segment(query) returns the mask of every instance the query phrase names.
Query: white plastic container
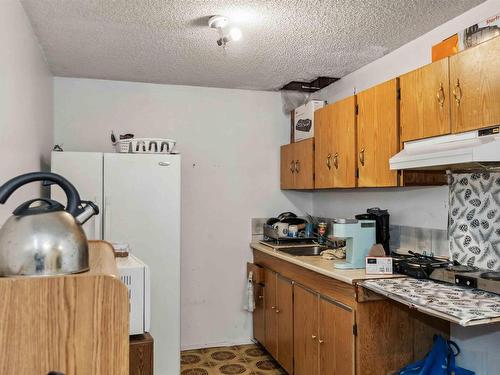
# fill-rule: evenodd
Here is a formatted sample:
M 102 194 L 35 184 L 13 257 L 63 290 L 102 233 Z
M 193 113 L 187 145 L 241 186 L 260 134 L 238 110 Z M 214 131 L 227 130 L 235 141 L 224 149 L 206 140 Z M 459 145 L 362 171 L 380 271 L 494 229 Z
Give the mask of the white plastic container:
M 123 153 L 152 153 L 171 154 L 176 144 L 176 141 L 171 139 L 153 138 L 132 138 L 130 139 L 120 140 L 115 143 L 115 148 L 116 152 Z

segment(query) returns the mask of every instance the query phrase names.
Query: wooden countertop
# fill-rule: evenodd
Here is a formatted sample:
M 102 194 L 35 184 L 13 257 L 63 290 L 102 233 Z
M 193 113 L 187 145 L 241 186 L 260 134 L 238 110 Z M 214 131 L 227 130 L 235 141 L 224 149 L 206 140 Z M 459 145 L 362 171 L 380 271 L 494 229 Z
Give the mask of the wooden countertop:
M 406 277 L 403 275 L 396 274 L 392 275 L 367 275 L 364 269 L 339 269 L 334 267 L 334 264 L 341 261 L 330 260 L 324 259 L 319 256 L 295 256 L 284 253 L 262 244 L 258 242 L 251 242 L 250 245 L 251 248 L 302 267 L 343 282 L 350 284 L 355 284 L 359 281 L 372 279 L 391 278 L 395 278 Z
M 111 275 L 117 277 L 119 277 L 115 259 L 114 252 L 112 245 L 108 242 L 100 240 L 93 240 L 89 242 L 89 261 L 90 269 L 87 273 L 83 273 L 83 275 L 88 273 L 96 275 Z

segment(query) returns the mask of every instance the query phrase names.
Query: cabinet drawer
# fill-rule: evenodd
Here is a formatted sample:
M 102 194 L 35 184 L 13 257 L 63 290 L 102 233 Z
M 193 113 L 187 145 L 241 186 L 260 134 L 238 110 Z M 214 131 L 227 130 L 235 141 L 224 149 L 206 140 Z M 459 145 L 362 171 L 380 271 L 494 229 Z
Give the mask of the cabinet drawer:
M 260 266 L 257 265 L 253 263 L 248 262 L 247 265 L 247 277 L 252 271 L 253 275 L 253 282 L 257 284 L 265 284 L 265 276 L 264 269 Z

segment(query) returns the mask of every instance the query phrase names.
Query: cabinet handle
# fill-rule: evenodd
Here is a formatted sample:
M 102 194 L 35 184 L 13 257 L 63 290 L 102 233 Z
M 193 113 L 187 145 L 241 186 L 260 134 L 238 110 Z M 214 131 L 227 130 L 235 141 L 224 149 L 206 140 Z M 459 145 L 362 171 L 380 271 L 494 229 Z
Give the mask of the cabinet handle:
M 338 153 L 336 152 L 334 156 L 334 165 L 335 169 L 338 169 Z
M 453 91 L 453 94 L 457 105 L 459 107 L 462 96 L 462 91 L 460 85 L 459 79 L 457 79 L 457 82 Z
M 263 295 L 259 295 L 258 298 L 259 299 L 263 299 Z
M 289 168 L 291 172 L 291 173 L 295 173 L 295 161 L 292 161 L 290 164 Z
M 312 335 L 311 337 L 314 341 L 317 337 L 316 335 Z
M 437 95 L 438 102 L 441 108 L 445 107 L 444 106 L 445 98 L 444 89 L 442 83 L 440 83 L 440 86 Z
M 271 310 L 272 308 L 273 310 L 277 308 L 275 306 L 271 306 Z
M 281 311 L 278 309 L 276 309 L 275 312 L 278 313 Z
M 331 154 L 328 154 L 326 164 L 329 170 L 331 170 Z
M 362 148 L 359 154 L 359 160 L 362 166 L 366 165 L 365 164 L 365 150 L 366 149 Z
M 319 338 L 319 342 L 318 340 L 319 344 L 323 344 L 324 342 L 324 340 L 320 339 Z
M 298 159 L 296 162 L 295 160 L 295 172 L 298 173 L 300 172 L 300 163 Z

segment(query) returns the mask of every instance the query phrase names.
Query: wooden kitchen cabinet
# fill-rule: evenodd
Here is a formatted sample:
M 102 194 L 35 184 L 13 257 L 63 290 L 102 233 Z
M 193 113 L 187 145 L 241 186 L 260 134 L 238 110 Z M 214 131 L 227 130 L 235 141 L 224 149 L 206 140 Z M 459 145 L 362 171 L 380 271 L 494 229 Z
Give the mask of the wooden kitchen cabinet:
M 314 138 L 308 139 L 286 145 L 281 146 L 280 157 L 280 182 L 281 189 L 314 189 Z
M 452 96 L 450 105 L 451 109 L 452 133 L 458 133 L 483 128 L 500 124 L 500 82 L 500 36 L 490 40 L 450 57 L 450 89 Z
M 264 302 L 265 296 L 265 286 L 258 284 L 254 284 L 255 307 L 253 313 L 253 334 L 255 339 L 263 344 L 265 341 L 265 306 Z
M 266 292 L 264 296 L 264 305 L 265 313 L 264 311 L 265 327 L 265 341 L 262 343 L 270 354 L 275 358 L 277 358 L 278 350 L 278 325 L 277 314 L 275 313 L 277 302 L 276 304 L 277 281 L 277 274 L 269 269 L 265 269 L 265 282 Z
M 352 96 L 327 106 L 315 112 L 315 188 L 348 188 L 356 186 L 356 97 Z
M 294 343 L 295 375 L 313 375 L 318 374 L 319 368 L 319 356 L 318 337 L 319 333 L 318 304 L 319 295 L 316 293 L 295 283 L 294 290 Z
M 392 373 L 410 363 L 422 358 L 432 347 L 434 334 L 439 334 L 449 338 L 449 322 L 416 312 L 401 304 L 365 290 L 361 287 L 331 278 L 261 251 L 254 247 L 254 263 L 265 270 L 266 295 L 269 287 L 274 291 L 273 297 L 265 297 L 265 304 L 269 300 L 275 303 L 278 313 L 266 307 L 265 321 L 266 341 L 271 333 L 274 337 L 275 349 L 271 352 L 269 343 L 261 342 L 275 359 L 282 365 L 289 374 L 302 375 L 367 375 Z M 293 332 L 293 346 L 287 345 L 290 332 Z M 293 357 L 283 357 L 285 352 L 293 353 Z M 285 312 L 285 307 L 294 312 Z M 294 325 L 290 329 L 290 321 Z M 290 360 L 293 365 L 290 370 Z
M 265 326 L 264 342 L 261 342 L 268 351 L 280 364 L 289 374 L 293 374 L 293 285 L 291 281 L 280 276 L 276 273 L 268 269 L 265 269 L 265 283 L 266 292 L 264 295 L 264 312 Z
M 280 151 L 280 189 L 294 189 L 295 166 L 295 162 L 293 153 L 293 149 L 294 143 L 281 146 Z
M 394 79 L 361 92 L 357 96 L 358 111 L 357 124 L 357 138 L 358 168 L 359 172 L 358 187 L 390 187 L 398 185 L 398 171 L 391 171 L 389 167 L 389 159 L 399 151 L 399 139 L 398 135 L 399 121 L 399 108 L 397 96 L 398 80 Z
M 354 374 L 354 335 L 353 328 L 355 324 L 353 309 L 337 301 L 331 300 L 295 283 L 294 296 L 294 333 L 295 375 L 317 375 Z
M 278 324 L 278 333 L 277 340 L 278 354 L 276 359 L 287 372 L 289 374 L 293 374 L 293 350 L 293 331 L 294 327 L 293 322 L 293 282 L 278 275 L 277 280 L 277 303 L 276 312 Z
M 354 346 L 355 338 L 354 333 L 355 321 L 354 312 L 350 307 L 339 302 L 330 300 L 322 296 L 319 301 L 319 375 L 325 375 L 348 374 L 354 374 Z
M 153 350 L 154 342 L 152 336 L 148 333 L 144 333 L 146 334 L 130 336 L 130 375 L 153 375 Z
M 403 142 L 447 134 L 451 132 L 450 117 L 450 101 L 449 78 L 448 58 L 445 58 L 403 75 L 400 78 L 400 118 L 401 140 Z

